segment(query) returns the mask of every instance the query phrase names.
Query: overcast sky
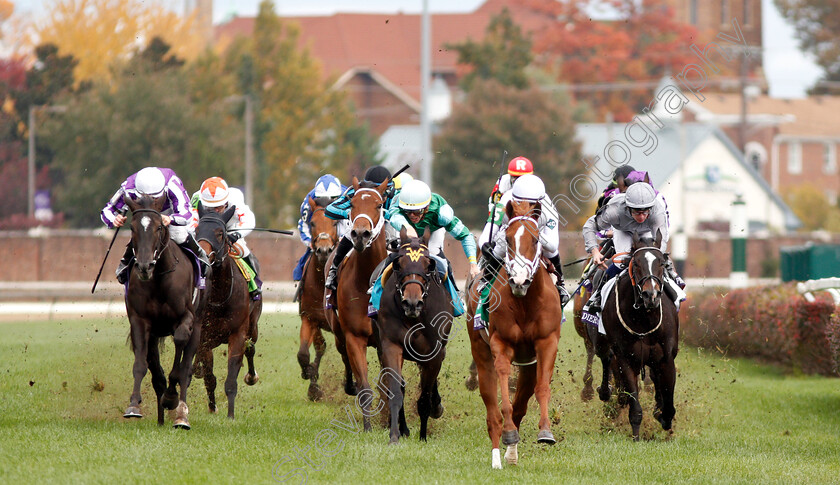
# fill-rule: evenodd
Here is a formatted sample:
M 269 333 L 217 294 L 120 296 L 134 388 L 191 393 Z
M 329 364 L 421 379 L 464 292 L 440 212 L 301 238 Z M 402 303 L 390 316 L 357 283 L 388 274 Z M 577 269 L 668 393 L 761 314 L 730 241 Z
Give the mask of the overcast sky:
M 771 95 L 777 97 L 802 97 L 805 91 L 821 74 L 821 70 L 804 54 L 799 51 L 791 29 L 781 17 L 773 4 L 772 0 L 762 0 L 764 59 L 764 68 L 769 83 Z M 422 8 L 423 0 L 275 0 L 276 11 L 282 15 L 326 15 L 338 12 L 375 12 L 384 13 L 402 11 L 406 13 L 418 13 Z M 241 16 L 255 16 L 260 0 L 214 0 L 214 22 L 221 22 L 235 14 Z M 469 12 L 478 7 L 485 0 L 429 0 L 429 9 L 433 12 Z M 43 15 L 45 5 L 49 5 L 52 0 L 12 0 L 16 5 L 16 14 L 31 15 Z M 177 11 L 183 11 L 184 2 L 193 0 L 160 0 Z

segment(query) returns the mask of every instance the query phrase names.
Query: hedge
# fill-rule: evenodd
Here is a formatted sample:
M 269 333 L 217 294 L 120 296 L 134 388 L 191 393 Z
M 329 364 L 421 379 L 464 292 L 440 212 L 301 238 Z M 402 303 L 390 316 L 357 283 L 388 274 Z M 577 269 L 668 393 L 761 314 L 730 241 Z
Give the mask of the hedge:
M 840 319 L 832 298 L 827 292 L 817 292 L 815 302 L 809 302 L 796 291 L 794 283 L 784 285 L 759 287 L 735 290 L 713 290 L 691 294 L 682 321 L 681 338 L 686 344 L 706 348 L 716 348 L 730 355 L 758 358 L 781 364 L 809 374 L 840 375 Z

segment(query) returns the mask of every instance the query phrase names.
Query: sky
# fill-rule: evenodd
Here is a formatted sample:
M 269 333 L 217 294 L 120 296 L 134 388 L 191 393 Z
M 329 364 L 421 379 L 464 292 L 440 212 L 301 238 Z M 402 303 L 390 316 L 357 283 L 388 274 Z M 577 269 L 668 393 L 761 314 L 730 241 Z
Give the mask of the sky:
M 771 96 L 788 98 L 805 96 L 805 90 L 823 73 L 810 56 L 799 51 L 792 29 L 781 17 L 771 0 L 762 0 L 764 67 L 768 80 Z M 393 12 L 420 13 L 424 0 L 275 0 L 276 12 L 281 15 L 327 15 L 337 12 L 367 12 L 388 13 Z M 255 16 L 261 0 L 214 0 L 214 22 L 219 23 L 235 14 L 239 16 Z M 430 12 L 469 12 L 481 5 L 484 0 L 428 0 Z M 41 16 L 52 0 L 12 0 L 16 6 L 15 14 Z M 178 12 L 183 11 L 184 0 L 160 0 Z

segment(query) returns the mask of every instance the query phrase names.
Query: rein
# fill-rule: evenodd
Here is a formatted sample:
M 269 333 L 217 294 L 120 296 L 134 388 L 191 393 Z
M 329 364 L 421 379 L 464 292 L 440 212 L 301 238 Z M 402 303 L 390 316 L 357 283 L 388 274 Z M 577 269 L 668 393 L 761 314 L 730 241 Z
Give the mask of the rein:
M 620 322 L 625 329 L 630 333 L 638 337 L 644 337 L 656 331 L 661 327 L 663 314 L 662 307 L 662 299 L 660 298 L 658 307 L 659 311 L 659 320 L 656 326 L 649 331 L 640 333 L 633 330 L 628 326 L 621 313 L 619 302 L 619 281 L 614 284 L 615 292 L 615 300 L 616 312 Z M 628 274 L 632 286 L 634 290 L 634 300 L 638 300 L 638 294 L 642 292 L 641 287 L 647 279 L 652 279 L 662 287 L 662 280 L 658 277 L 652 274 L 646 275 L 637 283 L 633 274 L 633 260 L 636 252 L 635 250 L 631 256 L 628 268 Z M 653 247 L 639 248 L 653 251 L 657 251 L 662 254 L 661 248 Z M 636 301 L 634 301 L 633 308 L 638 309 Z
M 170 238 L 165 233 L 163 237 L 159 238 L 159 245 L 155 247 L 152 257 L 151 265 L 156 265 L 158 259 L 169 246 L 169 242 Z M 160 212 L 154 209 L 141 208 L 131 212 L 134 214 L 144 212 L 150 212 L 155 214 L 161 216 Z M 161 240 L 165 237 L 166 241 Z M 176 263 L 178 262 L 176 257 Z M 168 233 L 168 229 L 166 232 Z
M 372 235 L 365 247 L 365 249 L 369 248 L 378 237 L 384 225 L 385 218 L 384 217 L 384 208 L 379 208 L 379 220 L 375 225 L 370 215 L 363 213 L 359 214 L 352 219 L 351 224 L 355 225 L 357 219 L 363 218 L 368 220 L 372 228 Z M 380 201 L 384 203 L 384 198 L 377 190 L 370 188 L 360 188 L 354 193 L 357 194 L 366 191 L 376 194 Z

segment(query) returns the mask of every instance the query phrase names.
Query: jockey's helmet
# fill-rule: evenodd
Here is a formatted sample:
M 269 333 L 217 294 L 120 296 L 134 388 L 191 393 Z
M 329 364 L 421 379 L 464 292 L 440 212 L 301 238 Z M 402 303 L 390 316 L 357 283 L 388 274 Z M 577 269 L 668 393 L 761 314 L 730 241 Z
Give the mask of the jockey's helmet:
M 532 174 L 520 176 L 513 185 L 511 195 L 513 199 L 517 201 L 538 202 L 545 194 L 545 188 L 544 184 L 540 178 Z
M 391 174 L 389 170 L 383 166 L 377 166 L 369 168 L 366 172 L 364 178 L 365 181 L 372 182 L 378 184 L 380 184 L 387 179 L 391 178 Z
M 341 184 L 338 178 L 331 174 L 325 174 L 318 179 L 315 186 L 314 195 L 315 198 L 319 198 L 323 197 L 330 198 L 334 198 L 340 196 L 342 191 L 341 188 Z
M 200 191 L 200 200 L 205 207 L 212 208 L 223 206 L 228 202 L 229 196 L 229 187 L 225 180 L 220 177 L 212 177 L 205 180 L 202 184 Z
M 509 163 L 508 168 L 508 174 L 513 177 L 518 177 L 523 175 L 532 174 L 534 170 L 532 162 L 528 159 L 524 157 L 521 156 L 513 158 Z
M 415 179 L 409 173 L 403 172 L 394 178 L 394 189 L 399 190 L 409 182 Z
M 138 192 L 142 194 L 154 197 L 158 197 L 163 194 L 165 187 L 165 178 L 161 170 L 155 167 L 148 167 L 138 171 L 135 181 L 135 187 Z
M 414 179 L 405 184 L 399 195 L 399 207 L 406 211 L 418 211 L 427 207 L 431 200 L 431 191 L 429 187 L 424 181 Z
M 652 186 L 646 183 L 640 182 L 639 183 L 635 183 L 628 188 L 625 197 L 625 203 L 628 208 L 635 209 L 647 209 L 652 207 L 655 203 L 656 193 Z

